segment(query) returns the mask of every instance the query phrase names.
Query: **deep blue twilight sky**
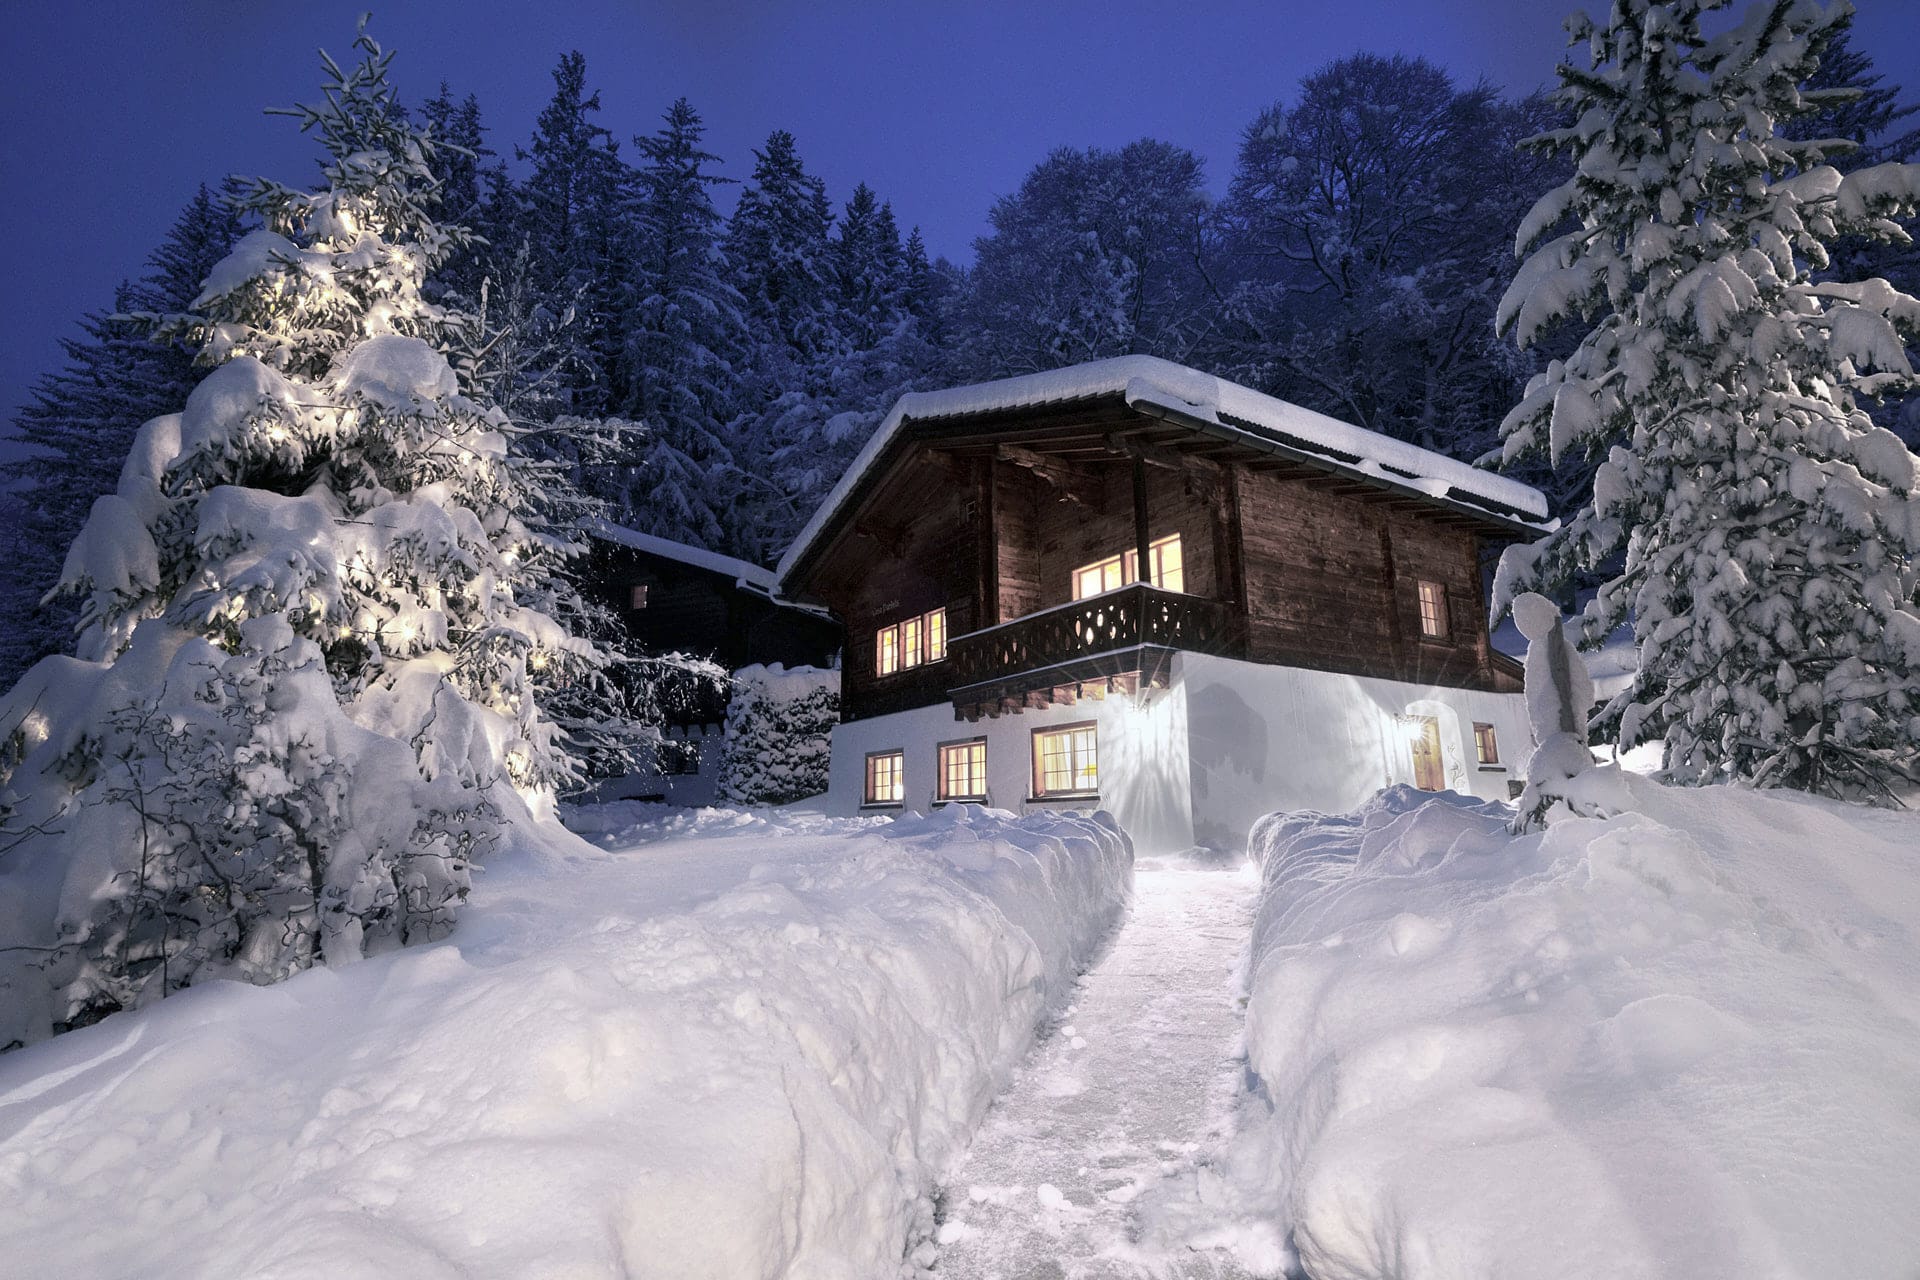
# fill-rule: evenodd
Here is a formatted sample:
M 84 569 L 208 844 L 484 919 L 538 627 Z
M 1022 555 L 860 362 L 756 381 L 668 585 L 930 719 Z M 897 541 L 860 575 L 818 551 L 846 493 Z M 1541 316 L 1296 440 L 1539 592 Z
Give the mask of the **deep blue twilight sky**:
M 496 149 L 524 139 L 551 89 L 550 69 L 562 51 L 581 48 L 616 136 L 650 131 L 673 98 L 686 94 L 709 122 L 708 144 L 739 178 L 770 129 L 788 128 L 838 204 L 857 181 L 867 180 L 938 253 L 965 262 L 990 206 L 1054 145 L 1118 145 L 1148 135 L 1189 147 L 1204 158 L 1216 192 L 1229 178 L 1241 128 L 1323 62 L 1358 50 L 1421 53 L 1467 80 L 1482 76 L 1513 90 L 1548 83 L 1565 46 L 1559 22 L 1580 0 L 1271 0 L 1267 3 L 1077 3 L 755 2 L 639 3 L 634 0 L 391 0 L 374 6 L 373 33 L 397 53 L 395 75 L 410 102 L 430 97 L 441 80 L 479 97 Z M 197 183 L 238 171 L 306 181 L 310 152 L 291 122 L 261 109 L 315 96 L 318 46 L 345 57 L 363 1 L 82 0 L 9 6 L 7 75 L 0 79 L 0 290 L 0 413 L 7 421 L 83 310 L 108 304 L 115 281 L 135 274 Z M 1893 80 L 1920 90 L 1920 0 L 1858 0 L 1857 42 Z

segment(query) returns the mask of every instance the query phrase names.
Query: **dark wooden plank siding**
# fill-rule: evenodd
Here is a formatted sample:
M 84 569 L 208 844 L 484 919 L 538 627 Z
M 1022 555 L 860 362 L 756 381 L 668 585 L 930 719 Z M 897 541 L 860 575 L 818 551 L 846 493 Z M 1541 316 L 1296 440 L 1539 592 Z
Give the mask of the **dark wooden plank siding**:
M 1038 581 L 1035 608 L 1046 608 L 1072 601 L 1073 571 L 1134 548 L 1131 464 L 1121 460 L 1100 468 L 1100 507 L 1094 510 L 1047 492 L 1036 507 L 1033 535 L 1034 558 Z M 1166 467 L 1147 467 L 1150 540 L 1176 533 L 1181 537 L 1186 593 L 1217 599 L 1213 519 L 1205 480 Z
M 1438 523 L 1419 512 L 1332 491 L 1312 478 L 1287 478 L 1250 471 L 1237 486 L 1248 603 L 1248 655 L 1254 660 L 1415 681 L 1480 687 L 1488 683 L 1477 541 L 1471 533 Z M 1439 641 L 1421 637 L 1417 583 L 1423 579 L 1443 586 L 1450 616 L 1449 637 Z

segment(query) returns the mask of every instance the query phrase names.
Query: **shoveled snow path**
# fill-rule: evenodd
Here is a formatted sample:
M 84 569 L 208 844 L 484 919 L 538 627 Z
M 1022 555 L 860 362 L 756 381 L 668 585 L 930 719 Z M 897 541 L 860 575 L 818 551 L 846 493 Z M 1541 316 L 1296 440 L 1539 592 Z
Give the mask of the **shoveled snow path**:
M 1167 1175 L 1183 1173 L 1224 1136 L 1241 1079 L 1240 1012 L 1231 976 L 1248 940 L 1257 877 L 1249 865 L 1230 869 L 1138 869 L 1132 911 L 1105 956 L 1085 975 L 1063 1018 L 996 1105 L 946 1189 L 936 1275 L 964 1280 L 1085 1280 L 1153 1276 L 1229 1279 L 1247 1275 L 1224 1254 L 1158 1250 L 1137 1240 L 1133 1209 L 1140 1195 Z

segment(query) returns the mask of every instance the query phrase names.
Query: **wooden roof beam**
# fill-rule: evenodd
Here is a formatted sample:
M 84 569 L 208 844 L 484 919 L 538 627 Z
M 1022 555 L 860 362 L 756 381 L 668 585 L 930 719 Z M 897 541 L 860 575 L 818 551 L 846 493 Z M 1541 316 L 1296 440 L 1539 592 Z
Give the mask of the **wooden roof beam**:
M 1137 457 L 1150 464 L 1164 468 L 1198 474 L 1217 481 L 1226 471 L 1222 464 L 1211 459 L 1150 442 L 1138 436 L 1116 434 L 1108 436 L 1108 443 L 1113 452 L 1132 457 Z
M 1090 509 L 1099 509 L 1102 504 L 1102 487 L 1099 479 L 1069 464 L 1021 446 L 1002 444 L 994 455 L 1000 460 L 1028 471 L 1055 490 L 1065 500 Z

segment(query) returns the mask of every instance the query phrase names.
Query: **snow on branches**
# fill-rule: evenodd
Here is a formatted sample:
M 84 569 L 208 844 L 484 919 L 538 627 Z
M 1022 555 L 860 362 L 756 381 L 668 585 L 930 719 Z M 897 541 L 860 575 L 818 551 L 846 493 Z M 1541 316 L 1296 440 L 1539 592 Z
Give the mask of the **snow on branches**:
M 839 673 L 802 666 L 790 670 L 777 663 L 770 666 L 753 665 L 734 673 L 726 722 L 720 788 L 723 799 L 734 805 L 786 804 L 827 791 L 831 730 L 840 717 Z
M 1733 778 L 1885 800 L 1912 769 L 1920 743 L 1920 613 L 1915 604 L 1920 528 L 1914 455 L 1869 418 L 1861 399 L 1904 392 L 1916 382 L 1902 340 L 1920 331 L 1920 303 L 1883 281 L 1825 282 L 1830 245 L 1842 236 L 1907 241 L 1899 220 L 1920 208 L 1920 166 L 1887 163 L 1843 175 L 1825 161 L 1851 143 L 1793 140 L 1782 128 L 1826 101 L 1801 89 L 1852 13 L 1845 1 L 1759 0 L 1708 35 L 1702 21 L 1732 0 L 1617 0 L 1606 24 L 1576 15 L 1568 31 L 1591 50 L 1591 69 L 1562 65 L 1559 101 L 1573 123 L 1534 142 L 1572 155 L 1575 176 L 1542 198 L 1520 227 L 1517 250 L 1529 255 L 1499 309 L 1498 324 L 1524 346 L 1569 317 L 1593 324 L 1575 352 L 1534 379 L 1503 425 L 1504 457 L 1605 451 L 1589 503 L 1549 538 L 1506 554 L 1496 581 L 1496 610 L 1526 590 L 1552 590 L 1580 569 L 1613 571 L 1583 618 L 1591 643 L 1631 616 L 1642 657 L 1637 680 L 1606 708 L 1624 747 L 1664 737 L 1669 776 L 1693 784 Z
M 259 180 L 241 200 L 263 223 L 213 269 L 190 314 L 147 318 L 161 331 L 196 340 L 208 372 L 180 410 L 141 427 L 114 492 L 98 499 L 67 559 L 62 587 L 82 597 L 79 659 L 45 659 L 0 704 L 0 898 L 16 905 L 0 921 L 0 1005 L 29 1010 L 24 1024 L 0 1028 L 0 1047 L 164 994 L 213 969 L 260 981 L 444 929 L 465 891 L 467 862 L 499 837 L 504 822 L 581 779 L 571 749 L 595 732 L 585 691 L 603 684 L 608 656 L 575 633 L 587 610 L 559 568 L 577 550 L 556 523 L 571 501 L 509 447 L 513 428 L 500 411 L 469 395 L 446 357 L 472 322 L 423 298 L 422 283 L 465 234 L 433 223 L 435 139 L 407 120 L 385 78 L 389 56 L 362 31 L 351 69 L 328 60 L 324 103 L 292 112 L 326 144 L 325 187 L 310 193 Z

